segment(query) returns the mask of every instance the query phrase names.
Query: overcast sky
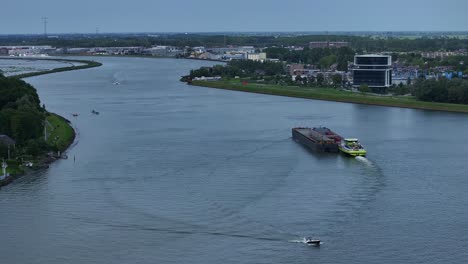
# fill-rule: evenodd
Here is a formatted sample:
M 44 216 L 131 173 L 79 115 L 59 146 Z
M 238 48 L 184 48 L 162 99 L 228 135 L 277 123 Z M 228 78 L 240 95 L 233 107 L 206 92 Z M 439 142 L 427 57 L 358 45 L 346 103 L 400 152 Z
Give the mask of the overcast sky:
M 1 2 L 0 34 L 29 33 L 43 33 L 42 17 L 49 17 L 48 33 L 93 33 L 98 27 L 100 32 L 209 32 L 232 31 L 468 31 L 468 0 L 446 0 L 442 1 L 428 0 L 284 0 L 240 0 L 234 1 L 212 0 L 89 0 L 20 0 L 6 1 Z

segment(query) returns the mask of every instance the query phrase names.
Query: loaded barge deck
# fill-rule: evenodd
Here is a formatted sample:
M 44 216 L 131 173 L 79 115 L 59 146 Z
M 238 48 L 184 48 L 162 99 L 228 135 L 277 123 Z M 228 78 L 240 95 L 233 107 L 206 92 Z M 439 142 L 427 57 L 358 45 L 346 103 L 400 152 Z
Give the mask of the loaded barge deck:
M 312 150 L 322 152 L 330 152 L 334 153 L 339 152 L 339 146 L 343 138 L 339 135 L 331 130 L 325 127 L 310 128 L 302 127 L 292 128 L 292 136 L 295 141 L 307 147 Z

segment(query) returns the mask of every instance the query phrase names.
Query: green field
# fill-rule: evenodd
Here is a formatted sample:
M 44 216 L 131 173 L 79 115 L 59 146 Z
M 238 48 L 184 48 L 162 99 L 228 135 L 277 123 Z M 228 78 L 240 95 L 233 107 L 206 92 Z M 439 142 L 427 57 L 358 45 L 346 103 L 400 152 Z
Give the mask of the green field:
M 250 83 L 246 84 L 242 84 L 240 80 L 231 80 L 227 81 L 193 81 L 192 85 L 232 90 L 257 93 L 293 97 L 322 100 L 353 103 L 361 104 L 408 108 L 432 110 L 442 111 L 461 112 L 468 113 L 468 105 L 457 104 L 439 103 L 419 101 L 411 96 L 382 96 L 371 94 L 366 94 L 329 88 L 306 88 L 294 86 L 285 86 L 265 84 Z
M 47 118 L 48 123 L 47 127 L 48 133 L 47 143 L 53 146 L 56 146 L 59 151 L 65 151 L 68 147 L 73 141 L 75 137 L 75 133 L 73 129 L 69 123 L 64 118 L 59 116 L 55 114 L 50 114 Z

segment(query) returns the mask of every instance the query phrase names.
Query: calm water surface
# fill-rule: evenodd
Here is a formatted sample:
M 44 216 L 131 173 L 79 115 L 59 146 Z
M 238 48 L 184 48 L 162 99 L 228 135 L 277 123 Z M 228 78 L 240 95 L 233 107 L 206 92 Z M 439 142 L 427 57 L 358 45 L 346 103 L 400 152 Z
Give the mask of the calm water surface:
M 70 118 L 78 132 L 77 142 L 69 151 L 70 159 L 56 162 L 46 171 L 25 177 L 0 190 L 0 263 L 399 263 L 464 263 L 468 258 L 468 115 L 348 104 L 252 94 L 188 86 L 178 81 L 179 76 L 194 68 L 211 64 L 206 62 L 164 59 L 118 58 L 99 58 L 105 65 L 99 68 L 35 77 L 26 80 L 36 87 L 47 109 Z M 327 125 L 346 137 L 359 137 L 369 152 L 367 159 L 357 159 L 333 154 L 325 155 L 310 152 L 292 140 L 290 134 L 291 126 Z M 296 242 L 309 234 L 325 241 L 319 249 Z M 100 112 L 98 116 L 90 114 L 92 108 Z M 73 118 L 70 113 L 80 113 L 79 117 Z

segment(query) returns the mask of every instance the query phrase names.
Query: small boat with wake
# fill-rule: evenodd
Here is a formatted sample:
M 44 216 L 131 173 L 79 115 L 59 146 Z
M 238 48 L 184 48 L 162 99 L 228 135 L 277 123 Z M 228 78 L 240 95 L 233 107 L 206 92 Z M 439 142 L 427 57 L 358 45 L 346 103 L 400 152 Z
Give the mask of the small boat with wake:
M 304 243 L 308 245 L 310 245 L 319 246 L 321 242 L 319 239 L 314 239 L 310 237 L 305 237 L 304 239 Z
M 366 151 L 361 144 L 360 144 L 358 139 L 352 138 L 347 138 L 342 141 L 339 147 L 340 150 L 344 153 L 353 156 L 366 156 Z
M 94 108 L 91 112 L 92 114 L 99 115 L 99 112 L 94 110 Z

